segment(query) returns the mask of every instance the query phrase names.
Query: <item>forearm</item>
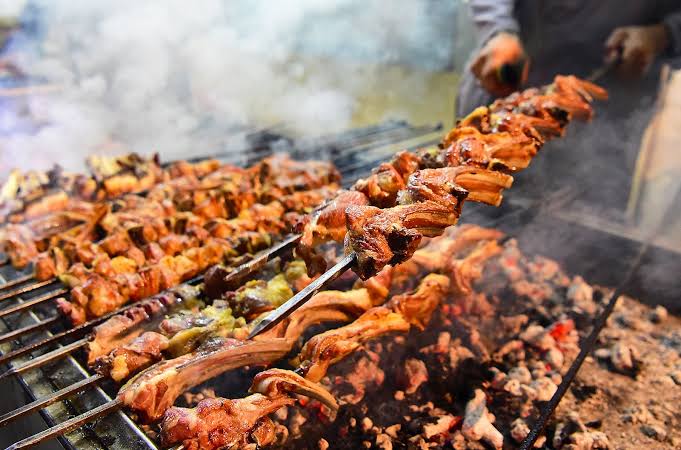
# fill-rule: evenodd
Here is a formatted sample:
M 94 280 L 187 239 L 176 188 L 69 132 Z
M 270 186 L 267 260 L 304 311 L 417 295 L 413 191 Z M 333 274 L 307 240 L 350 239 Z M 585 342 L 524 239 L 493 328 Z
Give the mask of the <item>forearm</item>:
M 505 31 L 519 33 L 519 25 L 514 15 L 514 0 L 470 0 L 469 2 L 472 18 L 476 26 L 481 42 L 485 42 L 493 36 L 501 31 Z

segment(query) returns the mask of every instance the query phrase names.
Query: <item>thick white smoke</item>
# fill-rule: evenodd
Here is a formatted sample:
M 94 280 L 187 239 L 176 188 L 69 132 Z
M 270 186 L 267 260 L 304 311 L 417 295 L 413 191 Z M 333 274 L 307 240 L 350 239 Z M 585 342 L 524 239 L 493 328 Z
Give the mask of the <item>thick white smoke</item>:
M 341 73 L 331 65 L 319 69 L 318 62 L 329 56 L 383 63 L 399 62 L 405 53 L 430 55 L 437 61 L 447 60 L 452 42 L 432 25 L 434 10 L 427 1 L 337 0 L 253 1 L 185 0 L 97 0 L 81 2 L 69 0 L 1 0 L 8 9 L 24 7 L 23 20 L 37 25 L 8 49 L 9 53 L 30 76 L 58 86 L 57 92 L 6 104 L 0 114 L 2 129 L 20 128 L 20 117 L 37 117 L 42 126 L 29 132 L 13 132 L 1 137 L 0 177 L 11 167 L 45 168 L 56 162 L 70 169 L 78 169 L 88 153 L 118 153 L 123 148 L 145 153 L 159 151 L 165 160 L 224 150 L 226 136 L 233 127 L 271 124 L 281 121 L 314 134 L 347 127 L 357 105 L 356 86 L 363 81 L 352 71 Z M 416 92 L 420 89 L 405 86 L 404 93 Z M 313 71 L 307 66 L 310 59 L 318 64 Z

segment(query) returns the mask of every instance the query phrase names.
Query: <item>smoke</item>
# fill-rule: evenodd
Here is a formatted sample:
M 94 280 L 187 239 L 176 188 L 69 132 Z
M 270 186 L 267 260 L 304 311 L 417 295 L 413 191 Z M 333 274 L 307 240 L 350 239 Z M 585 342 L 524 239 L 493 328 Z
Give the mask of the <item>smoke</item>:
M 69 169 L 80 169 L 84 157 L 91 153 L 109 154 L 129 150 L 145 153 L 159 151 L 164 159 L 210 154 L 228 145 L 238 151 L 240 143 L 226 138 L 233 129 L 284 121 L 294 129 L 316 134 L 347 128 L 358 105 L 356 90 L 362 82 L 355 69 L 339 70 L 340 64 L 325 64 L 326 60 L 347 58 L 357 65 L 365 61 L 382 64 L 416 62 L 429 69 L 447 65 L 454 40 L 442 33 L 447 15 L 438 16 L 441 27 L 433 27 L 434 15 L 443 10 L 426 2 L 404 1 L 389 6 L 381 0 L 352 0 L 238 1 L 203 0 L 189 3 L 179 0 L 107 0 L 80 2 L 65 0 L 5 0 L 0 3 L 0 11 L 23 10 L 22 31 L 10 44 L 6 52 L 32 79 L 51 84 L 57 92 L 1 103 L 0 127 L 2 131 L 0 176 L 12 167 L 44 169 L 57 162 Z M 421 91 L 420 80 L 411 80 L 404 93 Z

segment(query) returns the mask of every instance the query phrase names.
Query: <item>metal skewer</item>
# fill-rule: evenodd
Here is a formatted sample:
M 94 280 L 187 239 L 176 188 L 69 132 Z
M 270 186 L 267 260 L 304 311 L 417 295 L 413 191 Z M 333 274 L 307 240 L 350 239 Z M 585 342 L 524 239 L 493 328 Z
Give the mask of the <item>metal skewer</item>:
M 89 422 L 95 420 L 121 408 L 123 404 L 121 400 L 117 398 L 108 402 L 85 413 L 75 417 L 41 432 L 17 442 L 5 450 L 17 450 L 32 447 L 48 439 L 62 435 L 76 429 Z
M 45 397 L 36 400 L 12 411 L 0 416 L 0 427 L 4 426 L 9 423 L 27 414 L 55 403 L 72 395 L 83 391 L 87 388 L 97 383 L 105 377 L 102 375 L 96 374 L 57 391 Z
M 2 301 L 13 298 L 19 295 L 27 293 L 49 285 L 57 281 L 56 277 L 51 279 L 39 282 L 26 286 L 20 288 L 9 292 L 4 293 L 0 295 L 0 301 Z M 31 274 L 30 276 L 27 281 L 34 278 Z M 7 285 L 0 287 L 0 290 L 3 290 Z
M 34 274 L 30 273 L 12 280 L 8 280 L 8 281 L 2 284 L 0 284 L 0 290 L 4 290 L 17 285 L 20 284 L 24 283 L 33 279 L 34 278 Z
M 356 261 L 356 255 L 354 252 L 345 256 L 335 265 L 275 310 L 257 324 L 249 334 L 248 339 L 252 339 L 263 332 L 267 331 L 275 326 L 310 299 L 315 293 L 336 279 L 352 266 Z
M 243 284 L 247 277 L 257 272 L 263 268 L 267 262 L 291 249 L 301 238 L 300 234 L 290 236 L 283 241 L 267 250 L 261 252 L 249 261 L 239 266 L 226 276 L 223 281 L 227 289 L 233 289 Z
M 55 316 L 30 325 L 12 331 L 0 336 L 0 344 L 12 340 L 17 339 L 23 335 L 32 333 L 55 324 L 61 320 L 61 316 Z
M 48 293 L 42 296 L 32 299 L 26 301 L 19 304 L 6 309 L 0 310 L 0 318 L 12 314 L 16 313 L 21 312 L 34 306 L 38 304 L 43 303 L 65 294 L 69 291 L 67 288 L 61 288 L 54 291 Z
M 19 366 L 14 367 L 0 375 L 0 380 L 4 379 L 10 376 L 20 374 L 29 370 L 37 368 L 66 356 L 78 349 L 86 346 L 88 342 L 88 338 L 84 338 L 64 346 L 52 351 L 30 360 Z

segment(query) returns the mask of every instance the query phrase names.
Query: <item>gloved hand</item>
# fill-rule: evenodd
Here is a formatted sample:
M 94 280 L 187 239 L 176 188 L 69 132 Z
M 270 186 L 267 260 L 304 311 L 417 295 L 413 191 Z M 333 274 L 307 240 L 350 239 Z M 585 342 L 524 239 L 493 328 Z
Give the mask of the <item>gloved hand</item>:
M 629 77 L 639 77 L 646 73 L 657 56 L 663 52 L 669 44 L 669 36 L 665 25 L 660 25 L 619 27 L 614 30 L 606 42 L 606 61 L 619 57 L 620 61 L 617 70 L 621 75 Z
M 471 65 L 471 70 L 483 87 L 490 93 L 496 96 L 506 96 L 515 90 L 526 81 L 529 66 L 522 43 L 516 35 L 505 32 L 501 32 L 489 40 L 483 47 Z M 510 84 L 500 76 L 501 70 L 504 65 L 515 65 L 521 63 L 520 78 L 515 84 Z

